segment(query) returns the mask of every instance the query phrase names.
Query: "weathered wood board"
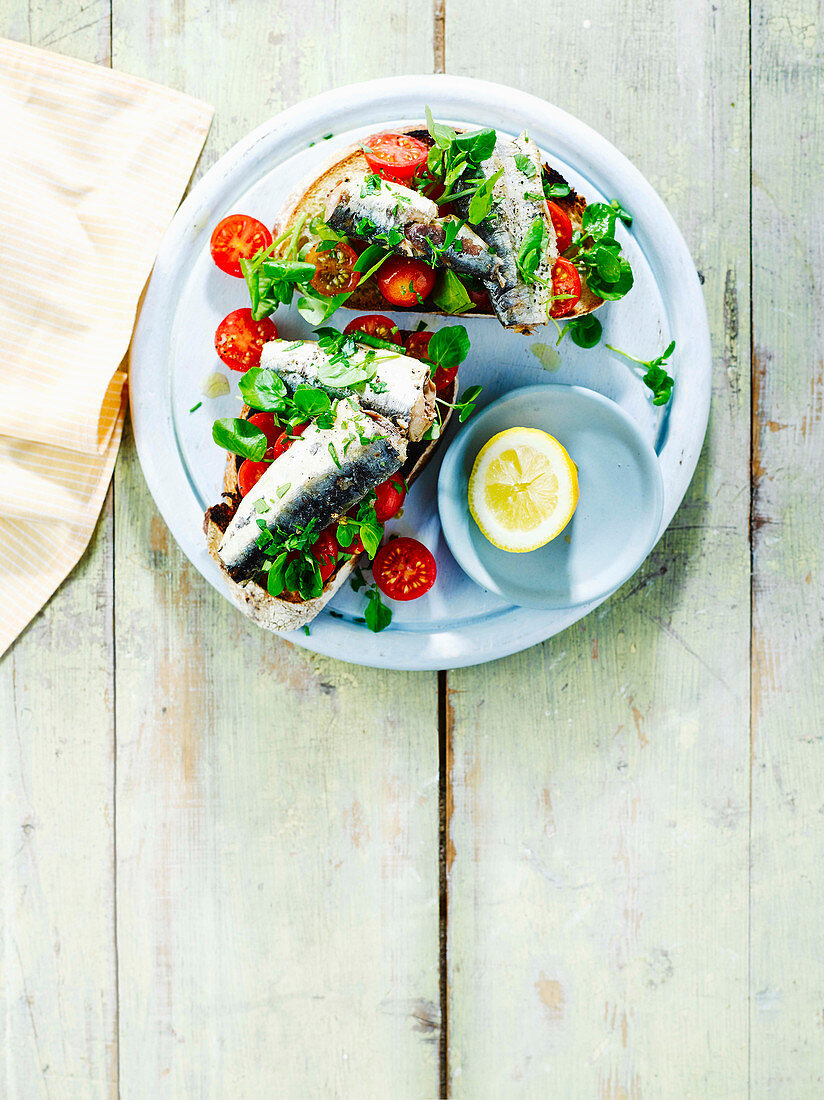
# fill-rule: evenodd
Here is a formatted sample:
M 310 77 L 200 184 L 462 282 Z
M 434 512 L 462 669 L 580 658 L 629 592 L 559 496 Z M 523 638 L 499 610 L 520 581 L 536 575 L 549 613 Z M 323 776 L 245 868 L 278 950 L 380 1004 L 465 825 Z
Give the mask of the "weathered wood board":
M 86 3 L 0 0 L 0 34 L 108 64 L 167 83 L 214 102 L 218 111 L 198 175 L 243 134 L 282 107 L 328 87 L 384 74 L 438 70 L 496 79 L 543 95 L 612 137 L 658 188 L 682 226 L 704 279 L 716 358 L 712 416 L 705 453 L 683 508 L 641 572 L 593 616 L 540 647 L 488 666 L 451 673 L 445 681 L 448 1047 L 440 1049 L 437 677 L 373 671 L 314 657 L 256 631 L 204 583 L 181 555 L 151 503 L 128 434 L 110 500 L 83 563 L 0 664 L 4 1041 L 0 1046 L 0 1093 L 13 1097 L 435 1097 L 442 1068 L 454 1097 L 819 1097 L 824 1073 L 821 914 L 824 895 L 820 700 L 824 697 L 821 559 L 822 383 L 822 10 L 810 0 L 762 0 L 750 5 L 586 0 L 562 20 L 536 3 L 452 0 L 424 9 L 402 0 L 375 7 L 117 0 Z
M 663 194 L 684 231 L 704 279 L 716 358 L 711 424 L 705 452 L 689 493 L 671 528 L 637 576 L 593 616 L 547 643 L 508 660 L 449 674 L 452 751 L 449 902 L 449 1062 L 452 1096 L 469 1098 L 571 1096 L 625 1097 L 742 1096 L 747 1092 L 747 918 L 749 602 L 748 169 L 747 4 L 664 3 L 650 5 L 586 2 L 560 25 L 556 11 L 518 3 L 490 34 L 493 5 L 450 0 L 446 15 L 446 69 L 516 84 L 565 107 L 616 141 Z
M 117 1016 L 114 899 L 114 689 L 112 569 L 113 523 L 109 496 L 88 553 L 41 615 L 31 624 L 0 663 L 0 820 L 4 832 L 0 865 L 0 988 L 3 992 L 3 1038 L 0 1044 L 0 1094 L 13 1100 L 111 1097 L 117 1093 Z M 107 65 L 109 48 L 108 3 L 69 2 L 60 4 L 0 0 L 0 34 Z
M 751 1063 L 753 1095 L 785 1098 L 820 1097 L 824 1091 L 824 736 L 821 714 L 824 701 L 824 580 L 822 565 L 824 433 L 824 235 L 820 221 L 824 202 L 824 30 L 821 5 L 802 0 L 779 4 L 771 0 L 753 5 L 753 442 L 753 631 L 752 720 Z
M 437 682 L 435 674 L 401 675 L 356 668 L 310 655 L 260 631 L 208 587 L 182 556 L 150 500 L 129 442 L 116 474 L 116 567 L 118 699 L 118 918 L 122 1096 L 329 1097 L 435 1096 L 438 1080 Z M 248 2 L 218 7 L 205 3 L 143 5 L 114 3 L 114 65 L 185 89 L 216 104 L 216 120 L 200 170 L 246 132 L 285 106 L 326 87 L 391 71 L 431 69 L 431 23 L 415 21 L 413 6 L 392 0 L 375 25 L 364 8 L 311 5 L 300 10 Z

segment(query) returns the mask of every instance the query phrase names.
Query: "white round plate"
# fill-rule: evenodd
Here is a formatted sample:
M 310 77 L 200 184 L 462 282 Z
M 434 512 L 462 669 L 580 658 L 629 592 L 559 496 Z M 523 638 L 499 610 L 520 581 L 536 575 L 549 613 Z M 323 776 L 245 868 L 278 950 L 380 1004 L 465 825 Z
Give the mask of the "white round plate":
M 502 329 L 494 318 L 462 318 L 472 341 L 471 355 L 461 369 L 462 386 L 483 384 L 482 405 L 515 387 L 552 382 L 582 385 L 612 398 L 632 417 L 659 456 L 665 491 L 660 537 L 680 504 L 698 461 L 708 418 L 711 378 L 710 342 L 703 296 L 687 246 L 662 201 L 640 173 L 612 145 L 574 117 L 540 99 L 500 85 L 450 76 L 406 76 L 351 85 L 304 101 L 264 124 L 231 149 L 190 192 L 167 231 L 142 305 L 131 349 L 131 405 L 137 449 L 147 482 L 160 511 L 183 551 L 208 581 L 231 600 L 218 567 L 208 555 L 202 530 L 203 512 L 221 496 L 224 456 L 210 438 L 213 418 L 238 413 L 237 378 L 231 371 L 232 394 L 212 401 L 201 397 L 203 378 L 221 366 L 214 353 L 213 334 L 224 314 L 248 303 L 244 282 L 224 276 L 210 260 L 209 237 L 216 222 L 231 212 L 248 213 L 271 225 L 287 193 L 335 150 L 391 124 L 422 119 L 427 104 L 437 119 L 497 129 L 512 136 L 526 128 L 549 160 L 588 201 L 618 199 L 634 216 L 632 230 L 617 230 L 635 274 L 635 285 L 625 299 L 601 307 L 604 338 L 595 350 L 578 349 L 567 338 L 556 352 L 552 325 L 526 337 Z M 440 532 L 435 493 L 439 462 L 436 458 L 414 486 L 401 517 L 388 530 L 416 536 L 435 553 L 439 574 L 434 590 L 418 601 L 394 605 L 392 626 L 376 635 L 362 625 L 363 597 L 346 586 L 311 625 L 308 636 L 301 630 L 285 636 L 296 644 L 335 657 L 377 667 L 429 670 L 476 664 L 522 650 L 561 631 L 597 606 L 598 601 L 563 611 L 522 609 L 479 587 L 454 562 Z M 672 338 L 678 343 L 670 371 L 676 379 L 673 400 L 665 411 L 652 407 L 646 388 L 625 362 L 603 347 L 606 342 L 646 359 L 660 352 Z M 291 339 L 312 334 L 294 309 L 275 316 L 281 336 Z M 394 314 L 404 327 L 415 327 L 419 316 Z M 352 314 L 342 309 L 331 322 L 341 329 Z

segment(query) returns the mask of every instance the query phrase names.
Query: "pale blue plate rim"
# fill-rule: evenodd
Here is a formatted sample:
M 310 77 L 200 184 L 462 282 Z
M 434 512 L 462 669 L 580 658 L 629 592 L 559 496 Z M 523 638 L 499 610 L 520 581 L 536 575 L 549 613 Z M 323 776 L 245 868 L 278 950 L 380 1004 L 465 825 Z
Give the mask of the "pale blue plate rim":
M 620 405 L 595 390 L 574 384 L 544 383 L 516 388 L 494 400 L 461 429 L 451 443 L 443 459 L 438 478 L 437 499 L 442 531 L 451 553 L 464 572 L 482 588 L 495 593 L 517 606 L 564 611 L 601 601 L 616 591 L 641 567 L 658 540 L 664 505 L 664 481 L 656 452 L 627 411 Z M 484 433 L 484 425 L 496 418 L 502 406 L 520 403 L 524 398 L 535 399 L 550 405 L 559 392 L 573 394 L 587 402 L 600 405 L 622 422 L 627 429 L 642 459 L 640 465 L 647 483 L 647 494 L 650 502 L 648 539 L 640 545 L 631 567 L 621 573 L 617 582 L 612 579 L 604 588 L 587 591 L 584 596 L 560 601 L 520 603 L 515 585 L 511 588 L 495 580 L 484 565 L 473 544 L 471 533 L 474 523 L 468 508 L 465 485 L 455 484 L 466 480 L 461 469 L 466 452 Z M 518 555 L 513 555 L 513 566 L 517 565 Z M 506 430 L 496 425 L 496 431 Z

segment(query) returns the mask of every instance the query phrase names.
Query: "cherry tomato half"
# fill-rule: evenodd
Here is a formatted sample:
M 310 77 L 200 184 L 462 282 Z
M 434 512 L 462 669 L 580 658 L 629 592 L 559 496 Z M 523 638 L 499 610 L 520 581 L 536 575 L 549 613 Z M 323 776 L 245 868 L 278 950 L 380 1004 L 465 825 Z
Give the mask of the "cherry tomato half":
M 422 360 L 429 361 L 428 348 L 432 336 L 432 332 L 424 331 L 410 333 L 405 342 L 405 352 L 410 356 Z
M 231 369 L 244 372 L 250 368 L 259 366 L 262 348 L 265 343 L 277 339 L 278 333 L 275 325 L 268 317 L 255 321 L 249 308 L 241 308 L 231 312 L 221 322 L 215 333 L 215 348 L 221 361 Z
M 354 290 L 360 279 L 360 273 L 353 270 L 358 257 L 354 250 L 342 240 L 332 247 L 320 251 L 313 247 L 306 256 L 306 262 L 314 264 L 316 269 L 311 284 L 320 295 L 331 297 L 340 293 L 349 293 Z
M 247 459 L 241 465 L 238 471 L 238 486 L 241 496 L 245 496 L 256 484 L 267 470 L 271 464 L 271 460 L 267 458 L 266 460 L 257 462 Z
M 477 312 L 481 312 L 492 313 L 492 308 L 488 293 L 486 289 L 479 280 L 476 285 L 473 281 L 465 279 L 464 284 L 468 295 L 477 308 Z
M 308 426 L 309 422 L 297 425 L 291 429 L 291 435 L 285 430 L 277 440 L 272 449 L 272 456 L 273 460 L 277 458 L 288 450 L 294 441 L 294 438 L 302 434 Z
M 431 292 L 435 283 L 435 271 L 424 262 L 397 256 L 393 256 L 384 263 L 378 271 L 376 277 L 380 291 L 385 299 L 395 306 L 404 307 L 419 305 Z
M 556 235 L 557 247 L 559 254 L 564 252 L 570 245 L 572 241 L 572 224 L 570 219 L 563 209 L 557 204 L 551 201 L 547 200 L 546 204 Z
M 386 316 L 375 314 L 371 314 L 355 318 L 347 324 L 344 330 L 344 334 L 350 334 L 360 332 L 401 345 L 402 337 L 397 325 Z
M 417 540 L 406 537 L 391 540 L 379 549 L 372 566 L 375 583 L 386 596 L 394 600 L 405 601 L 416 599 L 428 592 L 434 584 L 437 573 L 436 562 L 430 551 Z
M 283 433 L 283 429 L 276 421 L 273 412 L 257 412 L 248 418 L 249 422 L 265 433 L 267 440 L 267 450 L 274 447 Z
M 382 524 L 397 514 L 404 502 L 406 494 L 406 488 L 400 475 L 396 474 L 377 486 L 375 492 L 376 496 L 375 507 L 376 518 Z
M 323 531 L 311 548 L 312 555 L 318 561 L 321 579 L 324 584 L 330 577 L 334 571 L 336 566 L 340 549 L 334 532 L 330 527 Z
M 210 242 L 211 254 L 216 265 L 225 273 L 235 277 L 242 277 L 240 262 L 242 258 L 251 259 L 256 253 L 272 244 L 272 235 L 266 226 L 250 216 L 237 214 L 229 216 L 220 221 L 213 231 Z
M 414 332 L 406 339 L 405 349 L 407 354 L 416 358 L 429 362 L 428 348 L 433 334 L 429 332 Z M 447 368 L 439 365 L 431 376 L 437 392 L 441 393 L 450 388 L 458 372 L 458 365 Z
M 368 138 L 364 144 L 364 154 L 371 171 L 384 178 L 396 181 L 409 181 L 426 162 L 429 150 L 424 143 L 409 135 L 393 133 L 380 133 Z
M 556 318 L 568 315 L 573 310 L 581 295 L 581 282 L 579 273 L 571 262 L 563 258 L 555 260 L 552 271 L 552 292 L 554 296 L 563 295 L 554 302 L 550 311 L 550 316 Z

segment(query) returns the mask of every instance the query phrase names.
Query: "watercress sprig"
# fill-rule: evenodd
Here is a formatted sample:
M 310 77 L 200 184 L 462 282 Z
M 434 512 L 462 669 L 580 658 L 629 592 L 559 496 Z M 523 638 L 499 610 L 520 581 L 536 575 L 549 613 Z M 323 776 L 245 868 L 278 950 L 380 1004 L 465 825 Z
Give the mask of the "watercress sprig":
M 344 551 L 350 547 L 358 535 L 369 558 L 373 559 L 379 548 L 384 531 L 383 525 L 378 521 L 375 509 L 375 497 L 373 492 L 361 501 L 354 517 L 346 515 L 341 518 L 338 524 L 336 536 L 339 544 Z
M 365 623 L 371 631 L 377 633 L 389 626 L 392 620 L 392 611 L 383 603 L 379 590 L 375 584 L 366 589 L 364 594 L 367 602 L 364 612 Z
M 648 369 L 642 376 L 642 381 L 653 392 L 653 404 L 659 406 L 666 405 L 670 400 L 674 384 L 674 380 L 664 368 L 664 363 L 673 355 L 676 345 L 674 339 L 660 355 L 648 361 L 638 358 L 608 344 L 604 346 L 626 359 Z

